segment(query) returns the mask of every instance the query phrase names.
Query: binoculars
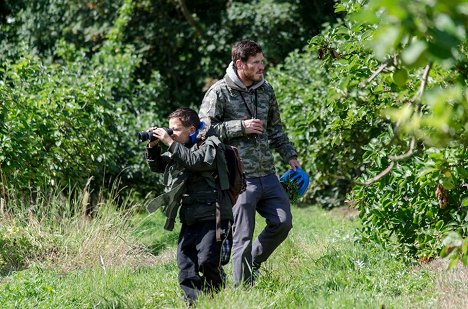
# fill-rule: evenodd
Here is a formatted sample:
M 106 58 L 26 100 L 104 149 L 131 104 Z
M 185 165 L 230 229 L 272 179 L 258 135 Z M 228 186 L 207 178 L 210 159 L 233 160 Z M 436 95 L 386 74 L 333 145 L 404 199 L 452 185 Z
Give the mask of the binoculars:
M 155 140 L 156 139 L 153 135 L 153 131 L 145 131 L 137 133 L 138 140 L 140 143 L 148 140 L 151 142 Z M 162 128 L 170 135 L 174 134 L 173 133 L 173 130 L 169 128 Z

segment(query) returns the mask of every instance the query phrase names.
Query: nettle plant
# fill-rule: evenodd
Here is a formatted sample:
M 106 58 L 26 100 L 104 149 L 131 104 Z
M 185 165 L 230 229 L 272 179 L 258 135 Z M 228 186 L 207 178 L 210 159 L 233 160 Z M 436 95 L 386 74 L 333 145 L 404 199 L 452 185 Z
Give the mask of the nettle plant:
M 350 192 L 348 202 L 358 209 L 363 223 L 362 234 L 364 239 L 371 239 L 393 248 L 407 256 L 426 260 L 439 254 L 448 231 L 457 231 L 462 237 L 467 235 L 467 152 L 466 147 L 467 107 L 466 15 L 468 11 L 463 1 L 452 1 L 450 5 L 423 1 L 340 1 L 335 10 L 349 13 L 340 23 L 325 27 L 320 35 L 313 38 L 304 53 L 292 53 L 284 65 L 272 71 L 274 85 L 281 105 L 284 123 L 299 152 L 302 163 L 313 181 L 307 197 L 328 207 L 342 204 L 346 193 Z M 466 259 L 466 248 L 458 241 L 450 247 L 457 257 Z

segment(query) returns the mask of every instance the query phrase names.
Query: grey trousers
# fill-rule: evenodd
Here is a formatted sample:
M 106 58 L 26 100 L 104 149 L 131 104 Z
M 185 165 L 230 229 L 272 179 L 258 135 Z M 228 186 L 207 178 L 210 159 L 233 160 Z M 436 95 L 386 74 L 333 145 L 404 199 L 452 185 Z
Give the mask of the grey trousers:
M 246 191 L 241 194 L 233 208 L 234 218 L 233 231 L 232 264 L 234 285 L 238 287 L 242 282 L 247 283 L 251 282 L 251 276 L 252 262 L 258 264 L 265 262 L 273 252 L 286 238 L 292 227 L 292 221 L 291 208 L 287 195 L 275 174 L 270 174 L 266 176 L 255 178 L 247 178 L 247 186 Z M 266 220 L 266 226 L 254 242 L 252 238 L 254 233 L 256 211 Z

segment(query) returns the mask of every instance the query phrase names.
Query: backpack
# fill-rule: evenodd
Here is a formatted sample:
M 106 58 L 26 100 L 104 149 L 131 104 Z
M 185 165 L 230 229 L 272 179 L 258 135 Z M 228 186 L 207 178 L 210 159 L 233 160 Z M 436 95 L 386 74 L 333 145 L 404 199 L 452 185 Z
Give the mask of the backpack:
M 243 163 L 241 159 L 237 147 L 222 143 L 216 136 L 213 141 L 217 147 L 224 155 L 217 155 L 217 161 L 219 180 L 221 190 L 227 190 L 227 191 L 233 207 L 236 202 L 239 195 L 246 190 L 246 176 L 245 178 Z
M 246 180 L 244 172 L 243 163 L 239 155 L 238 149 L 234 146 L 228 145 L 221 142 L 218 137 L 210 137 L 211 140 L 217 148 L 217 155 L 216 155 L 218 174 L 219 186 L 222 191 L 227 191 L 228 195 L 233 206 L 234 206 L 240 194 L 246 190 Z M 216 203 L 216 240 L 221 241 L 221 215 L 219 203 Z
M 231 200 L 233 207 L 236 202 L 239 195 L 246 190 L 246 179 L 245 177 L 243 163 L 240 157 L 238 150 L 235 146 L 228 145 L 224 144 L 224 152 L 227 168 L 227 172 L 229 184 L 228 194 Z

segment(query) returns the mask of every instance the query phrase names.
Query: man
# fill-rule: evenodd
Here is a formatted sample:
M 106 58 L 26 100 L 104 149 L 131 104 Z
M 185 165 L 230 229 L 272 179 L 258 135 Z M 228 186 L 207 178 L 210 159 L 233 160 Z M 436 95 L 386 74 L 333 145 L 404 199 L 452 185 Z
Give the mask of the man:
M 213 85 L 206 93 L 200 109 L 200 117 L 211 126 L 225 143 L 236 146 L 243 161 L 247 182 L 247 189 L 239 197 L 233 209 L 234 216 L 232 257 L 234 282 L 236 286 L 242 283 L 253 284 L 253 280 L 261 265 L 286 238 L 292 226 L 292 218 L 289 200 L 276 175 L 270 146 L 276 149 L 293 170 L 300 167 L 295 150 L 284 131 L 280 118 L 279 110 L 273 89 L 264 79 L 264 58 L 261 47 L 255 41 L 245 40 L 235 44 L 232 49 L 232 61 L 227 68 L 225 77 Z M 256 211 L 266 219 L 266 226 L 254 242 L 253 238 Z
M 170 136 L 165 128 L 151 128 L 147 131 L 153 136 L 154 140 L 149 142 L 146 152 L 147 161 L 152 171 L 157 172 L 164 172 L 164 179 L 167 191 L 156 199 L 157 207 L 164 206 L 168 218 L 165 228 L 171 230 L 174 224 L 175 216 L 180 205 L 179 215 L 182 225 L 178 241 L 177 260 L 179 271 L 179 283 L 184 292 L 185 300 L 190 304 L 195 302 L 200 292 L 218 292 L 224 285 L 224 273 L 221 265 L 228 262 L 221 257 L 223 247 L 230 236 L 230 227 L 233 218 L 232 211 L 232 204 L 226 191 L 219 190 L 218 182 L 220 167 L 223 162 L 225 171 L 224 153 L 218 152 L 220 140 L 207 131 L 194 110 L 182 107 L 169 115 L 169 127 L 173 132 Z M 161 153 L 161 143 L 168 147 L 167 152 Z

